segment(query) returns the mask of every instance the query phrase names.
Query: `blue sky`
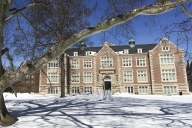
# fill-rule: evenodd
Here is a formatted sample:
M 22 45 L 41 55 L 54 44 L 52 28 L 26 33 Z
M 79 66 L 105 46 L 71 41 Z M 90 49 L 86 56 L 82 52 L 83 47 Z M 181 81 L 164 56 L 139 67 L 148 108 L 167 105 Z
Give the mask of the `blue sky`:
M 161 14 L 157 16 L 155 16 L 155 23 L 149 23 L 148 26 L 145 25 L 149 19 L 153 16 L 138 16 L 132 19 L 133 27 L 136 33 L 135 37 L 134 35 L 133 37 L 137 45 L 138 44 L 145 44 L 158 43 L 160 40 L 161 39 L 165 37 L 169 39 L 170 41 L 179 46 L 179 48 L 186 50 L 187 46 L 187 44 L 185 43 L 179 44 L 181 43 L 176 41 L 177 39 L 178 33 L 171 33 L 169 37 L 165 36 L 165 33 L 161 30 L 167 25 L 172 24 L 176 22 L 180 22 L 189 17 L 187 14 L 181 14 L 175 15 L 177 14 L 176 11 L 178 11 L 179 7 L 176 8 L 178 9 L 174 9 L 169 12 Z M 101 33 L 91 36 L 90 39 L 93 43 L 94 41 L 94 46 L 98 46 L 102 44 L 101 38 L 105 37 L 104 36 L 104 32 L 101 32 Z M 110 37 L 106 39 L 105 42 L 109 42 L 119 45 L 118 41 L 112 36 L 108 34 L 106 31 L 105 35 Z M 93 25 L 99 22 L 99 17 L 92 16 L 90 19 L 91 23 L 91 25 Z M 98 0 L 100 8 L 101 8 L 97 13 L 99 14 L 102 13 L 102 7 L 103 9 L 105 7 L 106 3 L 102 1 Z M 123 44 L 127 44 L 130 38 L 116 37 L 119 38 L 121 41 L 122 39 Z M 190 49 L 192 46 L 192 40 L 188 41 L 190 42 L 188 48 L 188 52 L 192 53 L 192 49 Z M 188 59 L 190 57 L 188 56 L 184 59 Z

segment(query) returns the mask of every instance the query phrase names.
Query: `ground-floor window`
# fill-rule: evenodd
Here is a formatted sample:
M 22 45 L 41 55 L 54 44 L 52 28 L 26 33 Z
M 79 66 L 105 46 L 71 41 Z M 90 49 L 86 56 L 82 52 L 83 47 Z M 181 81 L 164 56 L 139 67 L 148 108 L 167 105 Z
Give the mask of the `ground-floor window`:
M 72 87 L 72 91 L 71 89 L 72 93 L 79 93 L 79 87 Z
M 133 87 L 125 87 L 125 92 L 130 93 L 132 94 L 133 92 Z
M 92 87 L 84 87 L 84 93 L 90 92 L 92 95 Z
M 48 94 L 58 94 L 58 87 L 51 86 L 53 87 L 49 87 L 48 90 Z
M 148 94 L 148 87 L 146 86 L 140 86 L 139 89 L 139 94 Z
M 175 86 L 164 86 L 164 94 L 177 94 L 177 87 Z

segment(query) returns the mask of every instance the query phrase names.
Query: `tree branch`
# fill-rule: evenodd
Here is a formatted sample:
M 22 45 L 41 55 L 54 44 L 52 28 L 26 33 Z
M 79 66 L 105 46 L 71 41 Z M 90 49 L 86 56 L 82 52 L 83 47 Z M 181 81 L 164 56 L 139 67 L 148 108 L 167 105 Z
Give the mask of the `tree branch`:
M 191 18 L 192 17 L 192 13 L 187 10 L 182 3 L 179 3 L 180 6 L 184 13 L 188 14 Z
M 47 5 L 45 6 L 49 5 L 49 3 L 41 2 L 39 2 L 35 1 L 34 3 L 30 4 L 29 5 L 24 7 L 20 9 L 15 9 L 14 8 L 15 12 L 11 14 L 13 15 L 11 15 L 5 19 L 5 23 L 11 19 L 13 17 L 24 10 L 28 9 L 37 5 Z M 13 11 L 12 9 L 11 11 Z
M 58 46 L 56 47 L 51 47 L 45 54 L 40 57 L 34 62 L 33 62 L 31 66 L 29 66 L 23 67 L 14 72 L 7 72 L 1 77 L 3 77 L 1 81 L 0 82 L 0 88 L 3 87 L 10 85 L 12 85 L 17 82 L 17 81 L 22 80 L 25 75 L 29 75 L 41 69 L 42 66 L 46 64 L 50 61 L 62 54 L 67 48 L 76 43 L 87 37 L 100 32 L 103 31 L 105 31 L 116 25 L 121 24 L 130 20 L 138 15 L 157 15 L 161 13 L 167 12 L 174 8 L 180 1 L 185 2 L 188 0 L 181 0 L 178 2 L 171 2 L 164 5 L 160 4 L 157 4 L 146 6 L 141 7 L 125 13 L 116 17 L 109 19 L 99 23 L 80 32 L 76 34 L 65 40 L 64 39 L 60 41 Z
M 13 60 L 9 53 L 9 49 L 5 54 L 6 54 L 8 61 L 9 59 L 10 67 L 11 71 L 15 71 L 14 70 Z

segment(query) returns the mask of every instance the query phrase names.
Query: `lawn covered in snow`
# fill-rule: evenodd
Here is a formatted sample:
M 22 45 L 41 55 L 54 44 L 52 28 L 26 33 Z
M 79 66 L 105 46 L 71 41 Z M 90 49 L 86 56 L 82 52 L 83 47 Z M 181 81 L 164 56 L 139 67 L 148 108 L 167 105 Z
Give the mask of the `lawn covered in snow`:
M 113 100 L 108 101 L 99 99 L 97 95 L 86 94 L 82 95 L 68 95 L 64 98 L 59 98 L 59 95 L 50 95 L 28 94 L 18 94 L 17 99 L 12 93 L 4 93 L 7 108 L 11 115 L 18 117 L 19 121 L 13 125 L 6 128 L 114 128 L 156 128 L 163 128 L 167 127 L 176 128 L 192 128 L 192 95 L 186 95 L 178 96 L 180 95 L 171 96 L 149 95 L 139 95 L 119 94 L 113 95 Z

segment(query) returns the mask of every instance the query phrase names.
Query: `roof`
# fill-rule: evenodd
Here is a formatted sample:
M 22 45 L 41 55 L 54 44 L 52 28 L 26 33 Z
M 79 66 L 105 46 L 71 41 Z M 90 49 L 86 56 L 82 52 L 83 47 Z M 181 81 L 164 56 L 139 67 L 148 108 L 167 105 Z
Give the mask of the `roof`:
M 151 50 L 158 44 L 139 44 L 141 45 L 136 45 L 134 46 L 136 47 L 132 48 L 128 45 L 111 46 L 108 46 L 115 52 L 124 51 L 124 49 L 129 49 L 129 54 L 135 54 L 137 53 L 137 49 L 141 48 L 143 53 L 149 52 L 149 50 Z M 69 55 L 69 56 L 73 56 L 74 54 L 72 53 L 77 52 L 78 52 L 78 56 L 85 56 L 85 51 L 90 51 L 98 53 L 102 47 L 102 46 L 98 47 L 86 47 L 86 49 L 84 50 L 79 49 L 81 48 L 70 48 L 65 51 L 65 53 Z

